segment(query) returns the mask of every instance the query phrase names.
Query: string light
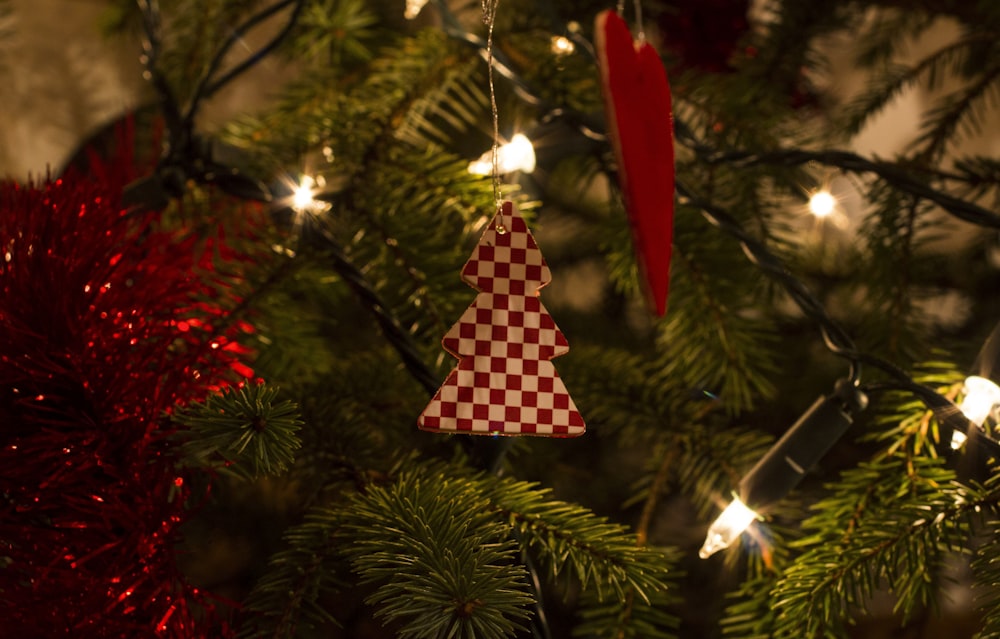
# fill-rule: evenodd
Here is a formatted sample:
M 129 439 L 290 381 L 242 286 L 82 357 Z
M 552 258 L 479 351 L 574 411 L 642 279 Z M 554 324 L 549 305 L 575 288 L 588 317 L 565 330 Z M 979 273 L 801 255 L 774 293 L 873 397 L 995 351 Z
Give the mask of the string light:
M 288 204 L 297 214 L 318 214 L 330 209 L 330 204 L 314 198 L 324 184 L 323 178 L 316 179 L 307 175 L 303 175 L 298 184 L 292 186 L 292 192 Z
M 497 152 L 497 167 L 500 174 L 507 174 L 519 171 L 526 173 L 530 173 L 534 171 L 536 164 L 536 159 L 532 143 L 525 135 L 518 133 L 508 143 L 501 146 Z M 487 151 L 477 160 L 469 163 L 468 172 L 476 175 L 488 175 L 493 171 L 492 151 Z
M 823 189 L 813 193 L 808 202 L 809 211 L 818 218 L 827 218 L 835 211 L 837 203 L 836 198 L 827 190 Z
M 738 494 L 710 527 L 699 556 L 704 559 L 732 544 L 758 516 L 757 512 L 786 496 L 801 480 L 809 469 L 841 438 L 853 421 L 853 415 L 867 407 L 867 398 L 851 380 L 843 379 L 837 383 L 833 394 L 820 397 L 740 481 Z
M 746 505 L 735 495 L 733 500 L 710 527 L 703 546 L 699 552 L 699 556 L 704 559 L 729 546 L 748 528 L 753 521 L 759 517 L 757 513 Z
M 963 400 L 959 406 L 960 411 L 976 426 L 982 428 L 996 405 L 1000 403 L 1000 386 L 989 379 L 979 376 L 970 376 L 965 380 Z M 952 433 L 951 445 L 953 449 L 958 449 L 967 441 L 967 435 L 957 430 Z
M 575 50 L 575 45 L 570 39 L 564 36 L 553 36 L 551 40 L 551 50 L 553 54 L 559 56 L 572 54 Z

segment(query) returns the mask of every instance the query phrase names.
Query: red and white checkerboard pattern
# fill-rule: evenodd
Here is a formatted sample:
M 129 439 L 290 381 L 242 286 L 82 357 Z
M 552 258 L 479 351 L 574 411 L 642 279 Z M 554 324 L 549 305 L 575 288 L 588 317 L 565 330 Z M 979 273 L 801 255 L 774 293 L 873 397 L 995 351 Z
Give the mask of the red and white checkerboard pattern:
M 462 270 L 463 279 L 481 291 L 474 302 L 442 340 L 445 348 L 460 361 L 418 419 L 420 429 L 439 432 L 476 434 L 535 435 L 567 437 L 583 434 L 586 425 L 549 359 L 568 352 L 568 343 L 538 298 L 536 291 L 550 281 L 550 272 L 526 225 L 510 202 L 506 202 L 485 233 L 472 257 Z

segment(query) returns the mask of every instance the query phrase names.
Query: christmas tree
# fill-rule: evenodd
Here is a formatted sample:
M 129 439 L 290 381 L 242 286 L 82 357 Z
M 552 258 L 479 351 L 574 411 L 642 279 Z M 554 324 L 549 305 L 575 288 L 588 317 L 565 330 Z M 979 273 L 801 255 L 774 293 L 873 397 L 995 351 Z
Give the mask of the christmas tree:
M 109 0 L 99 5 L 101 24 L 75 21 L 82 5 L 58 2 L 63 24 L 91 32 L 123 62 L 116 74 L 84 73 L 96 55 L 53 40 L 31 53 L 44 3 L 0 2 L 0 73 L 7 75 L 1 148 L 0 251 L 0 628 L 11 637 L 540 637 L 1000 637 L 1000 433 L 1000 224 L 995 136 L 1000 90 L 1000 4 L 944 0 L 647 2 L 322 0 Z M 476 436 L 422 431 L 417 419 L 454 368 L 477 358 L 456 345 L 455 321 L 485 305 L 462 280 L 463 266 L 506 232 L 498 201 L 513 201 L 544 251 L 548 271 L 502 275 L 556 338 L 512 340 L 496 312 L 485 323 L 495 340 L 552 355 L 587 432 L 574 438 Z M 639 48 L 652 45 L 669 75 L 671 113 L 651 114 L 604 96 L 599 14 L 620 12 Z M 673 133 L 670 180 L 623 174 L 621 124 L 638 113 Z M 103 115 L 71 151 L 19 175 L 40 119 L 77 134 L 83 111 Z M 130 108 L 75 99 L 74 109 L 46 112 L 60 90 L 95 96 L 116 82 L 138 92 Z M 636 187 L 671 204 L 669 224 L 636 225 Z M 664 314 L 649 310 L 649 281 L 665 296 L 664 254 L 671 256 Z

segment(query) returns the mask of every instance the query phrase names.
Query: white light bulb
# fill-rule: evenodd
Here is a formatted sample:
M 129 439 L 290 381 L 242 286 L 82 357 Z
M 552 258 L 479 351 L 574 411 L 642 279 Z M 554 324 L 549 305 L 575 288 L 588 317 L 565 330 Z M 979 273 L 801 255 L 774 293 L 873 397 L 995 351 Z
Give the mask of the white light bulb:
M 296 212 L 303 212 L 312 208 L 316 202 L 313 197 L 314 191 L 314 179 L 308 176 L 303 176 L 299 184 L 293 190 L 291 206 Z
M 501 146 L 498 150 L 497 161 L 499 174 L 507 174 L 517 171 L 532 173 L 536 165 L 536 159 L 532 143 L 527 137 L 520 133 L 513 136 L 510 142 Z M 492 151 L 487 151 L 477 160 L 469 164 L 468 171 L 476 175 L 489 175 L 492 171 Z
M 322 187 L 326 182 L 320 177 L 319 182 L 306 174 L 300 180 L 298 184 L 292 187 L 292 194 L 289 201 L 290 207 L 298 214 L 308 213 L 317 214 L 329 209 L 331 205 L 329 203 L 320 201 L 315 199 L 315 195 L 318 190 L 318 187 Z
M 754 519 L 758 517 L 757 513 L 744 504 L 738 497 L 733 500 L 709 528 L 704 544 L 699 552 L 699 556 L 704 559 L 729 546 L 747 529 Z
M 952 432 L 951 445 L 953 450 L 958 450 L 967 440 L 967 435 L 961 431 L 955 430 Z
M 428 0 L 406 0 L 406 6 L 404 12 L 404 17 L 407 19 L 412 20 L 416 18 L 426 4 Z
M 979 426 L 983 425 L 995 406 L 1000 402 L 1000 387 L 992 381 L 986 378 L 978 376 L 970 376 L 965 381 L 965 396 L 959 408 L 970 420 Z
M 564 36 L 553 36 L 551 42 L 551 49 L 553 54 L 558 55 L 569 55 L 575 51 L 575 45 L 570 39 Z
M 834 212 L 836 205 L 836 200 L 830 192 L 825 190 L 821 190 L 816 192 L 810 197 L 808 205 L 811 213 L 818 218 L 826 218 Z
M 978 376 L 970 376 L 965 380 L 964 397 L 959 407 L 960 411 L 972 422 L 978 426 L 982 427 L 996 405 L 1000 403 L 1000 387 L 992 381 L 986 378 Z M 964 444 L 967 438 L 966 434 L 957 430 L 953 432 L 951 444 L 952 448 L 957 450 Z

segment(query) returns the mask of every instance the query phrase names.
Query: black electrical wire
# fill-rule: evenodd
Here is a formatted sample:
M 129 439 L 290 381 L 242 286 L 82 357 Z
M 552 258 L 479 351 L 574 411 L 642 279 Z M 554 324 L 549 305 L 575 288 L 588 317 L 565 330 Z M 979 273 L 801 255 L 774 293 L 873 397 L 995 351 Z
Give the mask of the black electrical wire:
M 696 152 L 698 158 L 710 164 L 725 164 L 739 168 L 757 165 L 794 166 L 816 163 L 855 173 L 872 173 L 899 189 L 923 199 L 933 202 L 956 218 L 982 227 L 1000 229 L 1000 216 L 973 203 L 961 199 L 931 187 L 929 180 L 917 178 L 899 164 L 868 159 L 851 152 L 840 150 L 811 151 L 798 149 L 779 149 L 756 152 L 743 150 L 733 151 L 717 151 L 701 145 L 679 134 L 677 139 Z
M 819 325 L 826 345 L 830 351 L 847 359 L 850 367 L 848 376 L 852 384 L 858 384 L 860 377 L 860 360 L 853 356 L 857 351 L 853 340 L 829 315 L 821 303 L 803 283 L 792 275 L 777 257 L 760 241 L 751 235 L 731 216 L 719 207 L 698 198 L 684 182 L 677 180 L 675 186 L 679 203 L 699 209 L 704 217 L 713 225 L 738 240 L 747 258 L 767 275 L 781 285 L 804 314 Z
M 162 27 L 158 0 L 136 0 L 142 17 L 143 33 L 142 43 L 143 51 L 142 60 L 145 79 L 150 82 L 158 98 L 159 106 L 165 120 L 169 139 L 172 133 L 181 129 L 183 124 L 183 118 L 176 98 L 173 91 L 159 67 L 159 60 L 162 49 L 161 31 Z
M 300 14 L 304 5 L 304 0 L 281 0 L 255 14 L 233 29 L 226 41 L 216 52 L 195 90 L 185 118 L 188 123 L 193 121 L 202 100 L 207 99 L 234 79 L 254 66 L 276 49 L 297 23 Z M 283 27 L 264 45 L 248 57 L 230 69 L 219 78 L 214 78 L 226 56 L 234 45 L 243 39 L 246 33 L 256 26 L 289 6 L 293 7 L 290 15 Z
M 317 218 L 308 226 L 322 238 L 325 251 L 332 260 L 334 268 L 360 300 L 362 304 L 374 317 L 384 335 L 400 356 L 404 365 L 414 379 L 430 394 L 435 394 L 440 382 L 423 360 L 409 336 L 390 312 L 387 306 L 358 267 L 351 262 L 344 252 L 341 244 L 323 221 Z

